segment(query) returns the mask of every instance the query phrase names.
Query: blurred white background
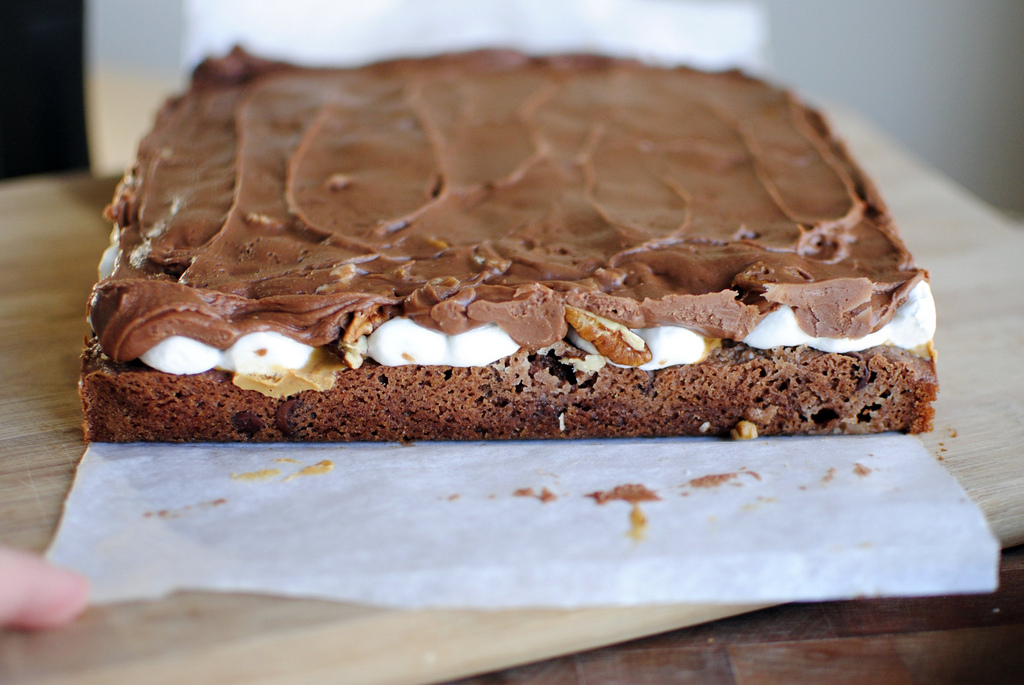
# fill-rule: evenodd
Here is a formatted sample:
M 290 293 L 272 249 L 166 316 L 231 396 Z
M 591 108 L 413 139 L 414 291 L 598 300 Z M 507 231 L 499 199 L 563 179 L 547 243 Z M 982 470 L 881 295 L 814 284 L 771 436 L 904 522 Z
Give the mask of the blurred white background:
M 772 79 L 795 88 L 809 100 L 835 104 L 859 112 L 921 158 L 998 207 L 1024 214 L 1024 1 L 1015 0 L 760 0 L 770 25 L 769 72 Z M 86 0 L 89 134 L 95 172 L 119 173 L 133 155 L 136 140 L 150 125 L 155 109 L 166 95 L 184 84 L 182 42 L 185 23 L 183 0 Z

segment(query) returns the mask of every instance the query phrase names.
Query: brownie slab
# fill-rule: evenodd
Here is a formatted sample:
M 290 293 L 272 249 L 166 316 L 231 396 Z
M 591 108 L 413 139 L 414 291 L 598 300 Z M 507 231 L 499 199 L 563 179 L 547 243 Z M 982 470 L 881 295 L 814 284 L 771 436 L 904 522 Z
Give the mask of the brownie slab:
M 759 434 L 928 431 L 937 386 L 928 338 L 905 345 L 855 342 L 881 336 L 917 306 L 928 274 L 914 263 L 876 190 L 820 116 L 789 93 L 734 71 L 714 74 L 594 56 L 528 57 L 514 52 L 488 51 L 381 63 L 358 69 L 306 69 L 235 53 L 199 66 L 188 93 L 167 103 L 107 212 L 116 229 L 108 266 L 89 302 L 95 337 L 84 355 L 82 384 L 87 440 L 393 440 L 727 434 L 743 420 Z M 334 356 L 338 372 L 319 372 L 314 390 L 262 390 L 219 356 L 267 333 Z M 418 363 L 416 349 L 386 356 L 374 342 L 398 318 L 447 341 L 483 329 L 506 341 L 487 363 Z M 706 354 L 686 363 L 654 369 L 645 331 L 685 330 Z M 752 342 L 768 326 L 790 326 L 799 341 L 775 346 Z M 187 347 L 169 354 L 184 371 L 159 371 L 154 350 L 179 340 Z M 249 352 L 277 358 L 265 345 Z

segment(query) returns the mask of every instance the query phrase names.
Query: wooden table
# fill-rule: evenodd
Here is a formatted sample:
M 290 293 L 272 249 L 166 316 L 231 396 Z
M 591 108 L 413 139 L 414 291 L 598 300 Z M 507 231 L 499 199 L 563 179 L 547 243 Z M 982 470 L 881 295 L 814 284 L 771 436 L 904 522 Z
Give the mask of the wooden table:
M 163 601 L 92 608 L 73 626 L 45 634 L 0 633 L 0 683 L 178 683 L 435 682 L 549 658 L 751 611 L 759 607 L 686 605 L 577 611 L 396 611 L 351 605 L 250 596 L 184 593 Z M 856 118 L 846 116 L 838 126 L 885 193 L 915 257 L 931 269 L 940 315 L 939 370 L 942 385 L 935 431 L 922 439 L 983 509 L 1005 546 L 1024 543 L 1024 367 L 1019 358 L 1024 345 L 1024 234 L 960 188 L 912 161 Z M 0 543 L 42 551 L 57 525 L 60 507 L 83 449 L 75 385 L 84 323 L 84 305 L 109 228 L 98 213 L 112 193 L 113 181 L 76 177 L 50 177 L 0 183 Z M 1006 587 L 993 597 L 924 600 L 887 600 L 787 606 L 493 676 L 497 682 L 678 682 L 688 672 L 725 682 L 786 682 L 822 682 L 821 669 L 869 682 L 873 673 L 889 673 L 898 682 L 947 682 L 954 656 L 986 658 L 996 668 L 1018 668 L 1021 612 L 1020 553 L 1007 557 Z
M 600 649 L 458 681 L 459 685 L 513 684 L 518 685 L 676 685 L 692 683 L 731 685 L 858 684 L 971 685 L 1024 683 L 1024 545 L 1004 552 L 999 589 L 995 594 L 929 598 L 865 600 L 785 605 Z

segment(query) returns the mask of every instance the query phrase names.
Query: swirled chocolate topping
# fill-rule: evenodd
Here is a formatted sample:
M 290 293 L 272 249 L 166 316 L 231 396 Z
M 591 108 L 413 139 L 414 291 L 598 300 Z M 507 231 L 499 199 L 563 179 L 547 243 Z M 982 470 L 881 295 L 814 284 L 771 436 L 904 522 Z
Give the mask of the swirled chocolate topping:
M 566 303 L 635 328 L 680 324 L 712 337 L 742 339 L 769 310 L 789 304 L 805 332 L 824 337 L 860 337 L 883 326 L 923 276 L 904 247 L 878 195 L 818 114 L 787 93 L 736 72 L 711 74 L 591 56 L 533 58 L 501 50 L 390 62 L 349 70 L 307 69 L 263 61 L 238 51 L 199 66 L 188 94 L 167 103 L 107 213 L 121 229 L 117 270 L 95 287 L 90 316 L 105 353 L 116 361 L 132 360 L 169 335 L 183 335 L 223 349 L 243 334 L 270 329 L 311 345 L 326 345 L 339 338 L 356 313 L 411 317 L 421 325 L 453 334 L 494 321 L 525 347 L 545 346 L 566 335 Z

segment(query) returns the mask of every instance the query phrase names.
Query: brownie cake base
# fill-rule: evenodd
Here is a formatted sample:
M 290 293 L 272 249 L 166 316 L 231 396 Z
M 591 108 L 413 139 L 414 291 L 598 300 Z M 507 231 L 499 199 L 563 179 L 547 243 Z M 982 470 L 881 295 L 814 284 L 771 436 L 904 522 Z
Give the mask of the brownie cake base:
M 802 347 L 760 351 L 735 342 L 715 350 L 701 363 L 650 371 L 607 366 L 595 372 L 579 372 L 560 358 L 584 354 L 565 343 L 537 352 L 521 351 L 485 367 L 404 366 L 385 367 L 368 360 L 361 368 L 340 372 L 333 388 L 325 392 L 306 391 L 281 400 L 235 386 L 229 373 L 215 370 L 187 377 L 158 372 L 138 362 L 114 363 L 101 354 L 95 339 L 86 346 L 80 387 L 85 409 L 85 440 L 92 442 L 383 441 L 628 437 L 727 435 L 743 420 L 756 425 L 758 435 L 860 433 L 899 431 L 914 433 L 930 431 L 937 386 L 934 362 L 898 348 L 883 346 L 857 353 L 833 354 Z

